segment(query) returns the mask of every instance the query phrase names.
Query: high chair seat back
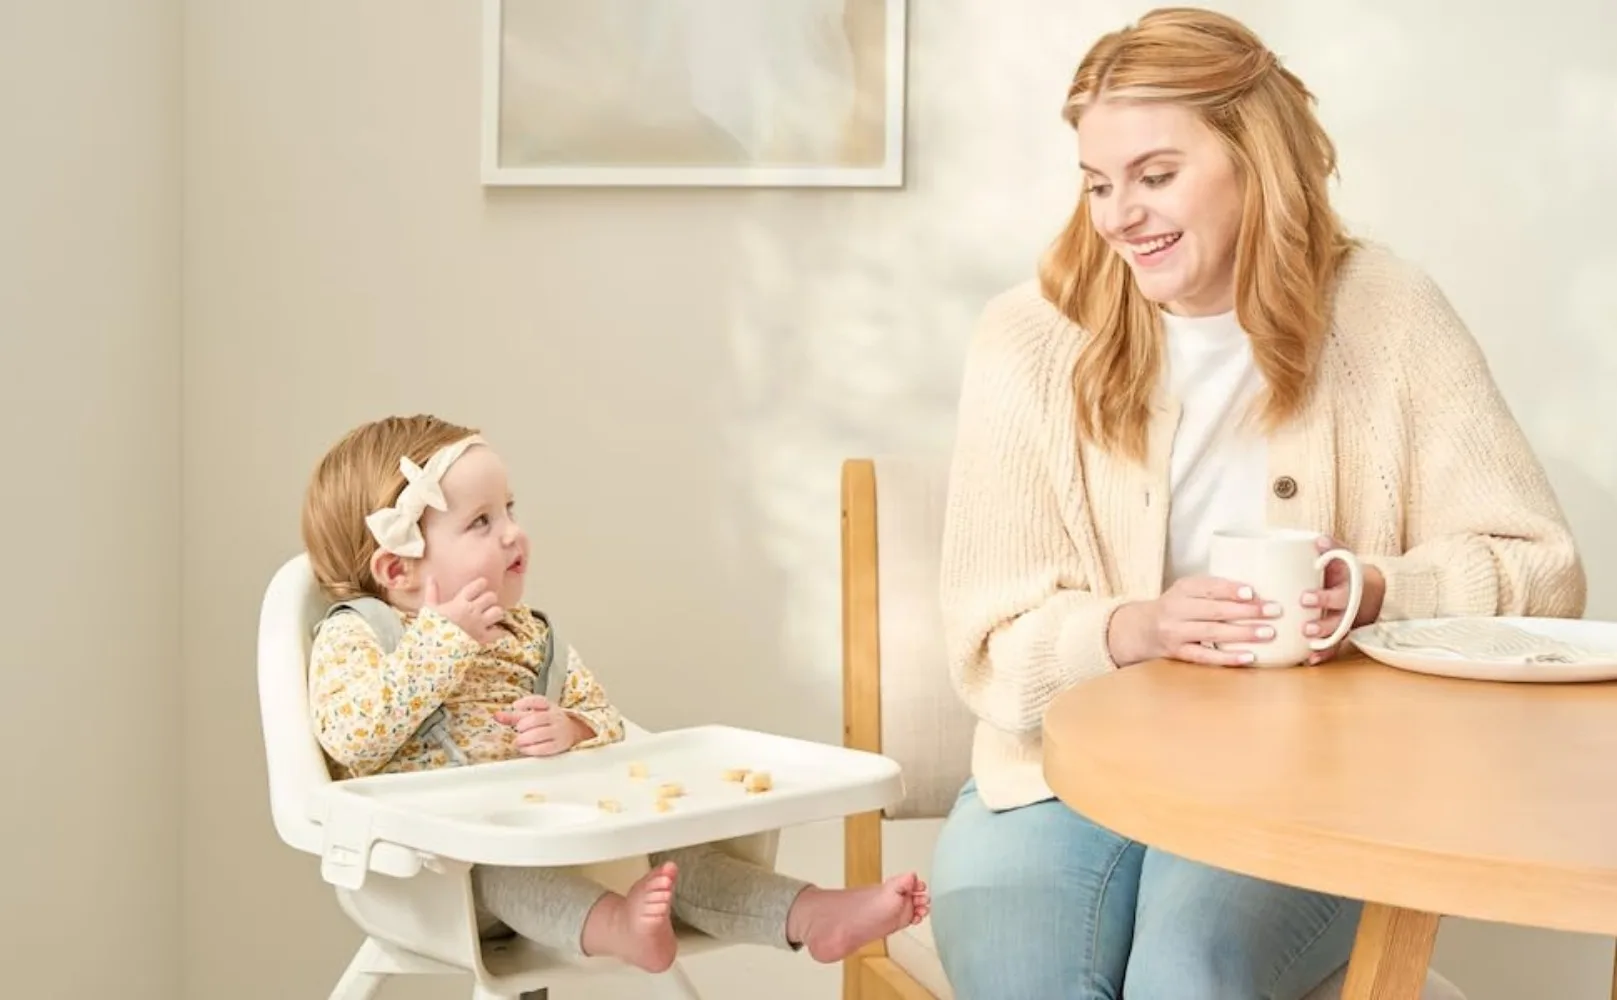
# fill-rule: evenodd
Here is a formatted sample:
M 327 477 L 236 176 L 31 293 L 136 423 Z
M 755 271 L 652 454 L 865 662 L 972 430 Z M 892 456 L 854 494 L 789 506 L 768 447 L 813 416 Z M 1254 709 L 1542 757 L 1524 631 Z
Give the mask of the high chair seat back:
M 319 856 L 323 853 L 324 838 L 321 826 L 310 818 L 307 805 L 314 790 L 332 781 L 324 756 L 310 725 L 307 683 L 307 662 L 313 631 L 326 612 L 329 603 L 313 575 L 307 555 L 301 552 L 282 565 L 269 581 L 261 606 L 258 636 L 258 675 L 259 699 L 273 823 L 280 839 L 292 848 Z M 389 875 L 408 876 L 420 871 L 421 860 L 415 853 L 393 845 L 379 844 L 372 858 L 372 869 Z
M 278 836 L 291 847 L 310 853 L 321 854 L 323 840 L 320 826 L 309 819 L 305 808 L 311 792 L 331 780 L 321 749 L 310 728 L 307 683 L 307 658 L 313 629 L 324 614 L 328 603 L 316 582 L 306 554 L 300 554 L 283 564 L 271 579 L 261 605 L 258 638 L 258 680 L 260 709 L 268 772 L 272 817 Z

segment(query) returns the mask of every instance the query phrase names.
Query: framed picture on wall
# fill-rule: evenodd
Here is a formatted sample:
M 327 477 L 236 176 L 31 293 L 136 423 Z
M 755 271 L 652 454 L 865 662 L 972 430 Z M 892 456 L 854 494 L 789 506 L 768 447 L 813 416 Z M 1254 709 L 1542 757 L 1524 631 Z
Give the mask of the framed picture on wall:
M 899 187 L 903 186 L 907 0 L 484 0 L 482 178 L 488 186 L 804 186 Z

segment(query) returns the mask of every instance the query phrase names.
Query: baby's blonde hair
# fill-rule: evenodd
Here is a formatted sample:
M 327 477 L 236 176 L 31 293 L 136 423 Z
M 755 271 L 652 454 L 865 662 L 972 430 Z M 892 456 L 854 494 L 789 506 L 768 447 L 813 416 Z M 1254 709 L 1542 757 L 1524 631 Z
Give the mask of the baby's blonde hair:
M 417 465 L 425 464 L 437 449 L 478 432 L 428 415 L 390 417 L 364 424 L 348 433 L 324 455 L 316 467 L 306 492 L 301 517 L 302 538 L 316 579 L 329 596 L 339 601 L 367 595 L 383 599 L 387 596 L 369 568 L 378 546 L 364 520 L 371 512 L 394 504 L 406 483 L 399 460 L 407 455 Z

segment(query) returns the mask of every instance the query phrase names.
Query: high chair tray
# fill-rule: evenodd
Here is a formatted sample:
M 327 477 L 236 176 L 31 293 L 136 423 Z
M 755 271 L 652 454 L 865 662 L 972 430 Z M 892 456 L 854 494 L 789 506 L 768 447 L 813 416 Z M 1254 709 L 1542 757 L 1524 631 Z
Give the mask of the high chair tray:
M 885 808 L 903 795 L 898 763 L 877 754 L 718 725 L 631 736 L 623 742 L 562 755 L 423 772 L 357 778 L 325 785 L 310 798 L 310 818 L 324 827 L 326 846 L 322 873 L 330 883 L 359 887 L 373 846 L 379 841 L 474 864 L 545 867 L 590 864 Z

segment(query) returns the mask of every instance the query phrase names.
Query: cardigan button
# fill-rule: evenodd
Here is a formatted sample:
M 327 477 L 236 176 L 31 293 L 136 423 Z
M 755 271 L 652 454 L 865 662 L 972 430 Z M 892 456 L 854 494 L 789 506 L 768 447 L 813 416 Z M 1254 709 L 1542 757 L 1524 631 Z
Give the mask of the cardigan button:
M 1294 498 L 1298 490 L 1298 483 L 1290 476 L 1281 476 L 1276 479 L 1273 484 L 1274 495 L 1283 500 Z

